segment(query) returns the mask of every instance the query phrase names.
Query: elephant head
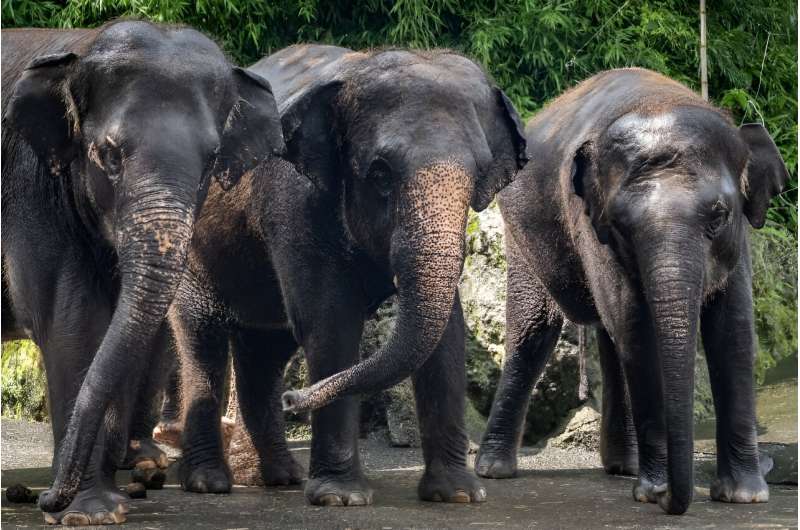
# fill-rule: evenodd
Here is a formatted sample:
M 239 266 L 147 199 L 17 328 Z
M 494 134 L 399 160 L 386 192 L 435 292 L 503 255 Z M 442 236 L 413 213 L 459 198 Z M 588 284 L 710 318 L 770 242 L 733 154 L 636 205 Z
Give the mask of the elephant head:
M 18 75 L 9 98 L 4 98 L 4 135 L 12 133 L 30 146 L 44 168 L 40 178 L 53 180 L 52 187 L 67 190 L 60 199 L 78 213 L 73 220 L 77 239 L 115 257 L 118 294 L 114 314 L 78 396 L 71 422 L 61 447 L 53 493 L 42 498 L 44 511 L 61 511 L 75 493 L 80 470 L 86 465 L 101 422 L 117 386 L 137 370 L 162 323 L 181 277 L 195 221 L 212 177 L 228 188 L 265 157 L 285 151 L 276 104 L 267 81 L 229 63 L 217 45 L 200 33 L 188 28 L 158 26 L 142 21 L 120 21 L 95 30 L 81 31 L 78 39 L 61 52 L 37 57 Z
M 694 364 L 699 315 L 705 299 L 723 287 L 733 267 L 747 266 L 747 222 L 756 229 L 763 226 L 770 199 L 780 192 L 789 176 L 779 153 L 763 125 L 747 124 L 737 130 L 726 116 L 712 108 L 699 105 L 676 106 L 666 109 L 628 113 L 619 118 L 603 133 L 577 147 L 572 165 L 572 184 L 600 243 L 608 246 L 642 296 L 649 316 L 662 376 L 665 425 L 667 436 L 669 494 L 658 500 L 668 513 L 684 513 L 692 499 L 693 388 Z
M 288 100 L 282 116 L 289 157 L 325 193 L 341 197 L 342 216 L 348 235 L 394 282 L 398 296 L 399 312 L 395 328 L 385 347 L 359 364 L 300 391 L 284 393 L 284 408 L 294 410 L 318 408 L 341 396 L 385 388 L 402 380 L 423 364 L 435 348 L 449 320 L 464 259 L 464 231 L 469 207 L 479 211 L 489 204 L 497 191 L 509 183 L 527 160 L 526 145 L 518 115 L 504 93 L 492 83 L 475 63 L 454 53 L 442 51 L 422 53 L 392 50 L 379 52 L 346 54 L 340 61 L 348 64 L 307 90 L 302 97 Z

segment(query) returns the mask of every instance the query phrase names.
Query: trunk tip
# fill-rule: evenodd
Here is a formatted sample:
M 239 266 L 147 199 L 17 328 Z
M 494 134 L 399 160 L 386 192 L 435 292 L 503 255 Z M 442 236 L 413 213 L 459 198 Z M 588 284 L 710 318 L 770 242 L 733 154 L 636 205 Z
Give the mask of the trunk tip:
M 300 408 L 303 401 L 301 391 L 294 390 L 290 390 L 283 393 L 281 398 L 283 411 L 288 412 L 296 413 L 301 411 L 303 409 Z
M 670 491 L 658 494 L 657 501 L 660 507 L 669 515 L 682 515 L 687 511 L 692 500 L 692 492 L 690 491 L 688 495 L 675 495 Z

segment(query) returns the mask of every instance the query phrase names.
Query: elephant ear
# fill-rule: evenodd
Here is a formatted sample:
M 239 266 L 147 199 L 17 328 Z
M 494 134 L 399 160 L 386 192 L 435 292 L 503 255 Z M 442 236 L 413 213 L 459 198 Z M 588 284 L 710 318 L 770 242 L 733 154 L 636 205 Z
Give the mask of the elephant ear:
M 486 208 L 496 194 L 511 182 L 519 170 L 523 168 L 529 159 L 526 152 L 527 144 L 522 123 L 518 114 L 510 100 L 501 89 L 493 86 L 493 92 L 495 99 L 495 118 L 485 134 L 492 152 L 493 160 L 485 175 L 477 181 L 471 207 L 476 211 L 480 211 Z
M 335 187 L 331 180 L 338 160 L 338 143 L 335 131 L 335 101 L 343 84 L 339 79 L 317 84 L 289 99 L 282 115 L 283 130 L 287 146 L 287 157 L 294 164 L 298 171 L 314 182 L 318 188 L 329 191 Z
M 778 149 L 766 129 L 760 124 L 744 124 L 740 129 L 740 135 L 747 144 L 750 152 L 746 173 L 743 179 L 742 186 L 745 197 L 744 212 L 750 223 L 755 228 L 760 228 L 764 226 L 768 207 L 772 198 L 781 192 L 789 176 L 788 172 Z
M 264 78 L 242 68 L 234 67 L 233 71 L 237 92 L 237 100 L 230 111 L 225 122 L 222 136 L 213 167 L 212 173 L 224 190 L 228 190 L 237 183 L 243 174 L 253 169 L 263 160 L 271 155 L 282 156 L 285 150 L 279 114 L 270 84 Z
M 571 172 L 571 179 L 574 191 L 582 200 L 584 205 L 584 212 L 590 219 L 598 239 L 603 244 L 608 244 L 610 226 L 604 206 L 604 198 L 598 182 L 596 149 L 591 141 L 585 141 L 576 151 L 572 161 Z
M 77 109 L 68 87 L 67 73 L 78 57 L 72 52 L 41 56 L 35 59 L 28 65 L 14 86 L 3 119 L 3 126 L 20 134 L 31 146 L 40 158 L 50 169 L 51 173 L 58 174 L 61 169 L 68 166 L 75 154 L 74 132 L 79 124 Z

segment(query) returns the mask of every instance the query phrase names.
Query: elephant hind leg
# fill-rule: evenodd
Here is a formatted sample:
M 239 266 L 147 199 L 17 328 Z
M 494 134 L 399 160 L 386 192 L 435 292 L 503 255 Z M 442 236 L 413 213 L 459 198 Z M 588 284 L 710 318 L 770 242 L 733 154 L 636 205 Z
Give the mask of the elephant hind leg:
M 555 302 L 516 249 L 511 238 L 507 238 L 508 266 L 508 289 L 506 308 L 507 335 L 504 367 L 475 465 L 476 474 L 488 478 L 507 478 L 515 476 L 517 471 L 517 452 L 521 441 L 524 423 L 533 386 L 538 379 L 555 347 L 563 324 L 563 317 Z

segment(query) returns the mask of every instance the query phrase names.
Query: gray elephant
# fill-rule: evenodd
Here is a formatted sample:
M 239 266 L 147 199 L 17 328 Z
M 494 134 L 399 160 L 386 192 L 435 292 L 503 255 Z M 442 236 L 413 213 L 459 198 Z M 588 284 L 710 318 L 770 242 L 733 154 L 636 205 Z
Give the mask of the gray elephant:
M 132 400 L 158 363 L 151 352 L 163 350 L 164 319 L 181 277 L 194 225 L 213 175 L 228 188 L 269 153 L 284 146 L 276 105 L 267 82 L 252 73 L 232 66 L 215 43 L 193 29 L 124 20 L 89 30 L 2 30 L 2 194 L 3 338 L 23 335 L 32 338 L 43 352 L 55 446 L 53 486 L 38 499 L 48 523 L 81 524 L 122 522 L 126 504 L 113 482 L 114 471 L 126 452 Z
M 170 315 L 182 361 L 182 378 L 190 393 L 185 398 L 184 489 L 202 492 L 230 491 L 230 475 L 222 455 L 219 417 L 228 347 L 232 349 L 242 416 L 261 458 L 266 484 L 298 482 L 302 472 L 286 449 L 280 399 L 283 367 L 298 345 L 304 348 L 314 386 L 284 396 L 289 410 L 313 409 L 310 477 L 304 489 L 309 502 L 320 505 L 360 505 L 372 503 L 372 491 L 361 470 L 358 452 L 358 393 L 377 391 L 413 374 L 426 468 L 417 492 L 422 500 L 477 503 L 486 497 L 478 478 L 466 469 L 464 325 L 457 287 L 464 257 L 464 232 L 469 206 L 481 211 L 525 164 L 525 142 L 517 114 L 506 97 L 474 62 L 449 51 L 418 52 L 395 50 L 356 52 L 339 47 L 306 45 L 287 48 L 253 65 L 249 70 L 270 80 L 280 109 L 289 159 L 300 168 L 269 171 L 270 177 L 255 172 L 230 195 L 211 195 L 199 222 L 186 277 Z M 395 291 L 399 297 L 397 326 L 386 347 L 356 365 L 364 319 Z
M 479 476 L 508 477 L 516 472 L 516 451 L 531 389 L 555 345 L 564 316 L 575 322 L 597 326 L 604 381 L 602 447 L 603 464 L 608 472 L 639 473 L 633 496 L 640 501 L 658 502 L 668 513 L 683 514 L 692 500 L 693 413 L 692 394 L 696 340 L 699 326 L 709 366 L 717 417 L 718 477 L 711 490 L 712 499 L 733 502 L 762 502 L 768 499 L 768 489 L 760 472 L 756 438 L 753 378 L 755 344 L 747 222 L 757 229 L 763 226 L 770 199 L 781 191 L 788 175 L 777 148 L 762 125 L 748 124 L 737 129 L 725 113 L 709 105 L 691 90 L 652 71 L 624 68 L 598 74 L 555 100 L 529 123 L 526 131 L 532 163 L 498 198 L 506 224 L 508 264 L 507 358 L 476 466 Z

